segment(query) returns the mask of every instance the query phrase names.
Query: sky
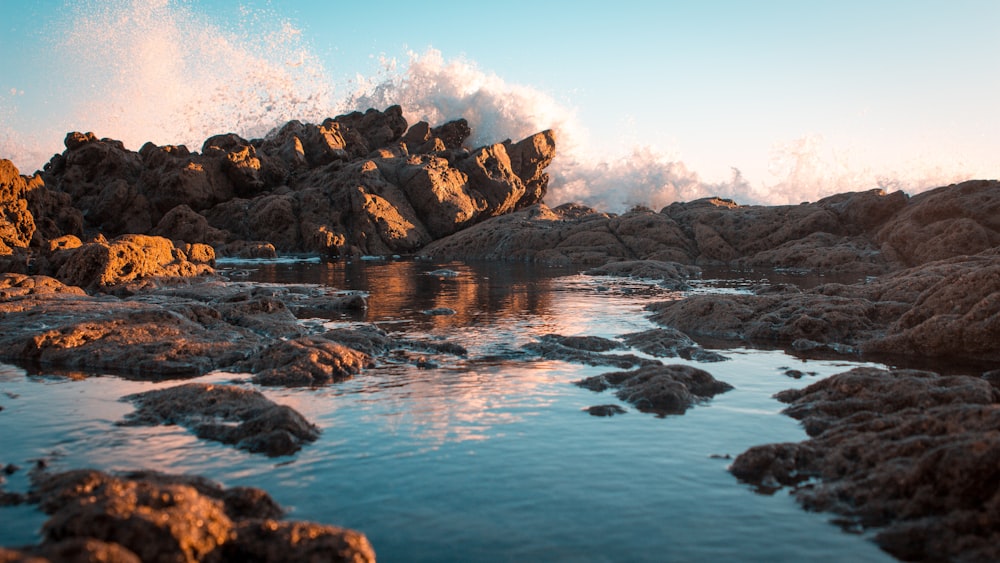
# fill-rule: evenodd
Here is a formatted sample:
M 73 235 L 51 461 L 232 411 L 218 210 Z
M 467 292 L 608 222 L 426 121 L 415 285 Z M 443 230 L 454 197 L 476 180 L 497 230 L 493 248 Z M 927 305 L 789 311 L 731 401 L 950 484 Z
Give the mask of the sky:
M 796 203 L 843 191 L 883 187 L 914 192 L 962 179 L 1000 177 L 1000 43 L 994 38 L 1000 23 L 1000 0 L 741 1 L 575 2 L 370 2 L 263 0 L 0 0 L 0 153 L 28 172 L 59 150 L 66 131 L 83 129 L 122 140 L 134 151 L 144 142 L 193 144 L 226 128 L 248 136 L 265 134 L 274 118 L 316 121 L 335 111 L 401 102 L 410 121 L 470 117 L 484 143 L 555 127 L 561 143 L 549 196 L 614 208 L 721 194 L 748 203 Z M 266 116 L 249 108 L 270 107 Z

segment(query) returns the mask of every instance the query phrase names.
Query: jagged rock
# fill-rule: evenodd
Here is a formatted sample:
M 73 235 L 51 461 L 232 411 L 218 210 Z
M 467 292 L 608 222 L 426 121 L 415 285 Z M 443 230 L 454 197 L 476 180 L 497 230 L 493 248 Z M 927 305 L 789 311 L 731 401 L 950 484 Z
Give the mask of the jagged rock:
M 123 398 L 136 404 L 137 411 L 127 415 L 121 424 L 128 426 L 178 424 L 188 427 L 200 438 L 222 442 L 253 452 L 261 452 L 273 457 L 289 455 L 299 450 L 304 443 L 315 441 L 319 435 L 319 430 L 291 407 L 277 405 L 256 391 L 231 386 L 190 383 L 183 385 L 131 395 Z
M 607 373 L 575 382 L 579 386 L 598 392 L 611 388 L 616 389 L 616 397 L 630 403 L 641 411 L 654 413 L 663 416 L 669 414 L 683 414 L 687 409 L 716 395 L 732 389 L 730 384 L 717 380 L 709 373 L 691 366 L 654 364 L 646 365 L 633 371 Z
M 26 196 L 27 189 L 25 181 L 11 161 L 0 158 L 0 251 L 7 247 L 6 254 L 10 254 L 10 247 L 28 247 L 35 232 L 35 224 L 33 216 L 29 211 Z
M 805 442 L 757 446 L 738 456 L 729 470 L 740 479 L 766 492 L 790 485 L 797 499 L 809 510 L 834 512 L 847 517 L 846 526 L 878 529 L 876 540 L 882 548 L 902 560 L 994 560 L 1000 555 L 995 538 L 1000 525 L 1000 489 L 995 485 L 1000 477 L 1000 443 L 995 429 L 1000 425 L 1000 391 L 981 378 L 965 376 L 941 376 L 927 371 L 856 368 L 797 390 L 783 391 L 776 398 L 791 405 L 784 412 L 802 421 L 811 439 Z
M 0 274 L 0 299 L 4 301 L 23 296 L 34 295 L 66 294 L 83 296 L 87 294 L 80 287 L 68 286 L 53 278 L 46 276 L 30 276 L 22 274 Z
M 374 550 L 366 537 L 360 532 L 338 527 L 306 522 L 279 522 L 272 520 L 251 520 L 240 523 L 236 531 L 238 540 L 224 546 L 225 558 L 232 561 L 286 562 L 311 561 L 326 561 L 358 563 L 374 563 L 376 559 Z

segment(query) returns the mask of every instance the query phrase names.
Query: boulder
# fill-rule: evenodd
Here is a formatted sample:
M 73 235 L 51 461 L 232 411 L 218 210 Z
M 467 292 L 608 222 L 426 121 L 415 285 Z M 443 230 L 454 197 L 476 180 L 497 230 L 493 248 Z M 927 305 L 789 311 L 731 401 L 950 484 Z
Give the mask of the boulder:
M 98 241 L 85 244 L 75 250 L 54 276 L 69 285 L 74 285 L 93 290 L 106 290 L 113 286 L 148 277 L 179 276 L 198 276 L 212 273 L 211 267 L 205 264 L 195 264 L 188 261 L 182 252 L 175 248 L 170 240 L 160 237 L 141 235 L 123 235 L 110 242 Z
M 631 404 L 641 411 L 653 413 L 662 416 L 669 414 L 683 414 L 687 409 L 716 395 L 732 389 L 731 385 L 717 380 L 706 371 L 686 365 L 672 365 L 650 364 L 633 371 L 607 373 L 575 382 L 579 386 L 598 392 L 611 388 L 615 389 L 618 398 Z

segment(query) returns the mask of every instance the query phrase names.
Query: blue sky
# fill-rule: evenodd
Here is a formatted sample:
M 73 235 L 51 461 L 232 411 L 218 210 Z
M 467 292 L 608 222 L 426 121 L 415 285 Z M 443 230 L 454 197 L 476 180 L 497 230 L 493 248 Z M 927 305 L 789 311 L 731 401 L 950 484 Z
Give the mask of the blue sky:
M 642 146 L 654 151 L 660 161 L 681 162 L 703 182 L 724 182 L 737 167 L 749 183 L 759 187 L 787 182 L 803 166 L 832 182 L 861 168 L 872 176 L 917 175 L 943 176 L 962 170 L 975 177 L 1000 177 L 1000 113 L 1000 45 L 995 36 L 1000 23 L 1000 0 L 803 1 L 597 2 L 395 2 L 163 0 L 171 10 L 225 30 L 272 29 L 279 20 L 300 31 L 296 39 L 342 92 L 356 75 L 377 75 L 381 56 L 406 66 L 409 54 L 438 50 L 445 61 L 456 60 L 507 85 L 531 88 L 573 114 L 591 154 L 627 154 Z M 58 109 L 74 86 L 51 58 L 66 54 L 51 47 L 53 39 L 72 27 L 72 18 L 102 3 L 49 0 L 1 0 L 3 22 L 0 26 L 0 93 L 6 97 L 8 121 L 19 131 L 46 120 L 66 120 L 52 126 L 63 131 L 80 128 Z

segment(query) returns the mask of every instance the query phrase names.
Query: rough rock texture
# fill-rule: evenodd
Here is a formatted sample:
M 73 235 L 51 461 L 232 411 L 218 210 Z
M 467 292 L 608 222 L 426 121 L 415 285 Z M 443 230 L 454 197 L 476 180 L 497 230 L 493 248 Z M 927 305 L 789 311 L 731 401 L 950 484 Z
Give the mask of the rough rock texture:
M 616 389 L 616 397 L 631 404 L 641 411 L 653 413 L 662 416 L 669 414 L 683 414 L 687 409 L 716 395 L 732 389 L 731 385 L 717 380 L 706 371 L 686 365 L 647 365 L 633 371 L 607 373 L 587 378 L 575 384 L 599 392 L 611 388 Z
M 303 443 L 315 441 L 319 435 L 319 429 L 292 408 L 275 404 L 257 391 L 231 386 L 191 383 L 132 395 L 123 398 L 136 404 L 136 411 L 127 415 L 122 425 L 165 425 L 178 424 L 188 427 L 201 438 L 234 445 L 238 448 L 274 457 L 292 454 L 300 449 Z
M 278 521 L 282 510 L 263 490 L 246 488 L 226 489 L 201 477 L 175 476 L 149 472 L 139 472 L 117 476 L 93 470 L 76 470 L 55 474 L 42 474 L 36 477 L 31 496 L 50 517 L 43 527 L 41 545 L 16 551 L 0 548 L 0 561 L 118 561 L 172 562 L 250 561 L 271 562 L 322 560 L 352 562 L 375 562 L 375 553 L 365 535 L 355 531 L 316 523 Z
M 1000 407 L 1000 390 L 984 378 L 965 376 L 941 376 L 930 372 L 857 368 L 806 387 L 779 393 L 776 398 L 791 405 L 784 412 L 802 421 L 811 439 L 805 442 L 757 446 L 738 456 L 730 469 L 734 475 L 766 492 L 790 485 L 797 499 L 810 510 L 832 511 L 845 516 L 844 526 L 879 529 L 875 539 L 883 549 L 903 560 L 929 560 L 996 561 L 1000 555 Z
M 252 380 L 260 385 L 293 387 L 304 386 L 315 386 L 348 380 L 363 369 L 374 366 L 372 359 L 366 354 L 320 336 L 310 336 L 276 343 L 269 346 L 253 358 L 241 365 L 256 374 Z
M 789 345 L 800 350 L 823 349 L 845 354 L 868 353 L 872 354 L 1000 360 L 1000 250 L 992 249 L 973 256 L 961 256 L 906 269 L 855 285 L 827 284 L 802 292 L 779 292 L 751 295 L 696 295 L 680 300 L 661 302 L 650 306 L 653 321 L 693 336 L 740 340 L 756 344 Z
M 6 274 L 0 276 L 0 358 L 34 363 L 48 368 L 107 372 L 143 379 L 192 377 L 218 369 L 233 369 L 242 362 L 253 359 L 276 338 L 300 338 L 316 330 L 301 323 L 295 312 L 313 317 L 358 305 L 356 296 L 346 296 L 333 289 L 310 285 L 276 285 L 229 282 L 206 278 L 181 278 L 170 282 L 135 286 L 121 298 L 109 295 L 87 295 L 79 289 L 46 277 Z
M 65 140 L 66 152 L 53 158 L 38 177 L 30 179 L 30 208 L 39 215 L 43 228 L 38 244 L 65 234 L 116 237 L 127 234 L 155 234 L 185 244 L 203 243 L 230 255 L 240 254 L 247 240 L 271 243 L 278 252 L 313 252 L 337 256 L 411 252 L 438 238 L 481 220 L 539 202 L 547 189 L 548 177 L 543 171 L 555 155 L 555 133 L 546 130 L 516 143 L 507 142 L 479 148 L 463 146 L 471 131 L 463 118 L 431 129 L 426 123 L 417 124 L 409 134 L 399 105 L 382 111 L 373 109 L 330 118 L 317 125 L 291 120 L 264 139 L 247 140 L 231 133 L 209 137 L 198 153 L 183 146 L 157 146 L 147 142 L 137 153 L 127 150 L 119 141 L 98 138 L 91 133 L 69 133 Z M 24 220 L 32 219 L 24 196 L 26 181 L 9 165 L 15 203 Z M 15 242 L 26 247 L 32 233 L 27 231 Z
M 191 262 L 182 250 L 176 249 L 170 240 L 160 237 L 140 235 L 123 235 L 109 242 L 101 240 L 85 244 L 75 249 L 64 251 L 72 253 L 54 276 L 67 284 L 94 290 L 106 290 L 112 286 L 150 277 L 179 277 L 212 274 L 213 270 L 210 265 Z M 202 259 L 208 258 L 206 254 L 201 254 Z
M 27 189 L 25 181 L 16 168 L 9 160 L 0 159 L 0 254 L 10 254 L 13 247 L 28 247 L 36 229 L 34 219 L 28 208 L 28 203 L 25 198 Z
M 962 254 L 973 254 L 997 246 L 1000 234 L 996 219 L 1000 196 L 1000 181 L 973 181 L 932 190 L 911 198 L 901 192 L 887 194 L 879 190 L 840 194 L 795 206 L 748 206 L 715 197 L 671 204 L 657 213 L 640 207 L 618 216 L 602 213 L 574 204 L 551 209 L 543 205 L 484 222 L 428 245 L 421 253 L 431 257 L 522 260 L 562 264 L 602 265 L 618 261 L 655 260 L 707 266 L 774 267 L 842 273 L 874 275 Z

